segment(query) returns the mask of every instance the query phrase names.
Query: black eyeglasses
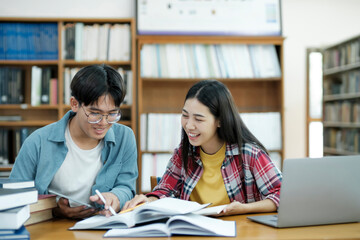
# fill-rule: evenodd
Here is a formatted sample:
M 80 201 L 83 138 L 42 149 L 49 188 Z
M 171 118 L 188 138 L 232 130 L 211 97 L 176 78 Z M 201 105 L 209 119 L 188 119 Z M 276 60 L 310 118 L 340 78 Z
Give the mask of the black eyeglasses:
M 121 113 L 120 109 L 119 112 L 115 113 L 110 113 L 106 115 L 105 115 L 98 113 L 90 112 L 88 115 L 82 105 L 81 107 L 83 108 L 84 112 L 87 117 L 88 121 L 88 123 L 92 124 L 96 124 L 102 121 L 103 117 L 107 117 L 105 118 L 108 123 L 111 124 L 115 123 L 119 121 L 121 117 Z

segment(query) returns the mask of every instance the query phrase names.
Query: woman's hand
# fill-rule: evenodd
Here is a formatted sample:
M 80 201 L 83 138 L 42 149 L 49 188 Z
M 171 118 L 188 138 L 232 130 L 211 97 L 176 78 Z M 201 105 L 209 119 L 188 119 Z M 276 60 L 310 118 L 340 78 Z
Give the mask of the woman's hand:
M 158 198 L 152 196 L 148 197 L 142 194 L 138 195 L 134 195 L 136 196 L 131 200 L 126 202 L 123 208 L 122 207 L 122 211 L 132 208 L 133 208 L 139 204 L 144 203 L 145 203 L 157 200 Z
M 120 204 L 119 200 L 116 195 L 110 192 L 103 192 L 102 194 L 106 202 L 106 203 L 103 210 L 99 211 L 99 213 L 108 217 L 112 215 L 109 209 L 110 205 L 115 211 L 115 212 L 119 212 L 120 208 Z M 95 202 L 101 205 L 104 205 L 104 203 L 100 198 L 97 194 L 90 196 L 90 200 L 93 202 Z
M 272 212 L 277 210 L 275 203 L 271 200 L 267 199 L 259 201 L 250 203 L 246 203 L 244 204 L 237 201 L 234 201 L 224 208 L 223 211 L 217 216 L 224 216 L 242 214 L 252 213 L 267 212 Z
M 80 219 L 88 217 L 94 214 L 97 210 L 93 208 L 89 208 L 86 206 L 70 207 L 68 199 L 64 198 L 61 197 L 57 203 L 58 205 L 57 207 L 53 209 L 53 215 L 56 217 L 68 218 L 75 219 Z

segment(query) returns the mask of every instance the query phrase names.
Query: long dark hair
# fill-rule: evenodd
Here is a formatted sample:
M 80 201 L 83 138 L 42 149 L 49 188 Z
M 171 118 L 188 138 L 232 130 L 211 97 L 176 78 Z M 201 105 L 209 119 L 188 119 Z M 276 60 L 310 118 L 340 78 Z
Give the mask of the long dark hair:
M 101 65 L 92 65 L 81 68 L 75 75 L 72 81 L 70 86 L 71 90 L 71 95 L 75 97 L 75 99 L 86 106 L 95 103 L 101 96 L 105 95 L 109 95 L 114 99 L 115 106 L 119 107 L 123 100 L 125 96 L 125 91 L 124 82 L 121 76 L 115 69 L 108 65 L 103 64 Z
M 214 80 L 203 80 L 193 85 L 189 90 L 186 96 L 185 101 L 189 99 L 195 98 L 209 109 L 213 116 L 220 122 L 220 126 L 217 130 L 218 137 L 227 143 L 238 145 L 239 149 L 240 160 L 242 161 L 240 149 L 244 143 L 250 143 L 256 145 L 267 153 L 266 149 L 255 136 L 251 133 L 242 120 L 240 116 L 232 96 L 227 87 L 221 82 Z M 181 146 L 182 158 L 186 171 L 190 164 L 194 164 L 195 147 L 190 144 L 186 133 L 184 129 L 182 129 L 182 142 Z M 189 156 L 192 162 L 188 162 Z

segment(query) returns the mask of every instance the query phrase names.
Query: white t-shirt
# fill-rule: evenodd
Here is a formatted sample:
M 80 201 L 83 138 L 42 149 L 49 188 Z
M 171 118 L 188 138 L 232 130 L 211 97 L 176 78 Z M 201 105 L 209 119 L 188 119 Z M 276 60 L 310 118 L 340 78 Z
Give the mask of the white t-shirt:
M 77 200 L 87 203 L 92 203 L 89 199 L 91 192 L 91 187 L 94 185 L 95 179 L 102 165 L 101 158 L 101 152 L 104 146 L 103 139 L 95 148 L 88 150 L 84 150 L 79 148 L 72 139 L 69 129 L 69 123 L 66 128 L 65 135 L 66 144 L 68 151 L 64 161 L 52 180 L 50 184 L 49 189 L 63 194 Z M 70 201 L 70 206 L 72 207 L 79 206 L 79 204 Z

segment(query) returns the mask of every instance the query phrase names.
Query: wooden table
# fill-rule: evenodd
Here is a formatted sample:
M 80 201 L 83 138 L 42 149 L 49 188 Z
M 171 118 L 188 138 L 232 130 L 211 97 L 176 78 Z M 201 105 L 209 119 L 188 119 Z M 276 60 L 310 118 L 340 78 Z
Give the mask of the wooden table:
M 237 215 L 239 216 L 221 217 L 225 220 L 235 220 L 237 225 L 237 235 L 236 239 L 360 239 L 360 223 L 353 223 L 329 225 L 302 227 L 278 229 L 253 222 L 246 218 L 247 215 Z M 105 232 L 105 230 L 91 230 L 71 231 L 67 229 L 75 224 L 76 221 L 64 219 L 56 219 L 28 226 L 27 229 L 30 233 L 31 240 L 51 240 L 64 239 L 68 240 L 75 239 L 102 239 Z M 235 238 L 221 237 L 205 237 L 183 236 L 175 236 L 170 239 L 199 239 L 203 240 L 212 239 L 233 239 Z M 132 240 L 141 239 L 139 238 L 127 238 Z M 127 239 L 125 238 L 115 238 L 118 239 Z M 157 238 L 160 239 L 168 239 L 166 238 Z M 103 238 L 107 240 L 111 238 Z

